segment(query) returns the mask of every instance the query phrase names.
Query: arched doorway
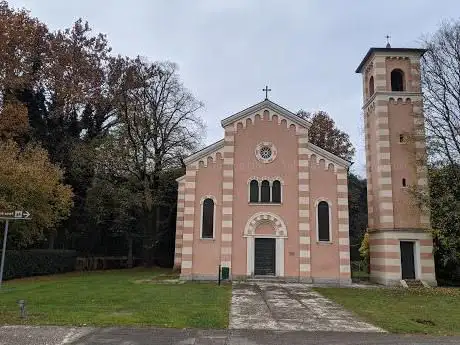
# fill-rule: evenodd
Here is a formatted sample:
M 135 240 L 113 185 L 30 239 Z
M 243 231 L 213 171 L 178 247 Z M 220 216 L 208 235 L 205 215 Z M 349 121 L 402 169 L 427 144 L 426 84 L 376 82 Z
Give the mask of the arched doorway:
M 259 275 L 268 276 L 284 276 L 284 239 L 287 238 L 287 230 L 284 222 L 281 217 L 275 214 L 267 212 L 260 212 L 253 215 L 246 224 L 244 231 L 244 236 L 247 240 L 247 276 Z

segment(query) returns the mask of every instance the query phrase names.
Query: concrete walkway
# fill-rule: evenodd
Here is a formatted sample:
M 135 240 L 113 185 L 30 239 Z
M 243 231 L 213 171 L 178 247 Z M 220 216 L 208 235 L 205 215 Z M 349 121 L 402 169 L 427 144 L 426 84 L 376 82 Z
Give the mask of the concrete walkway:
M 287 345 L 307 345 L 311 344 L 320 345 L 419 345 L 460 344 L 460 337 L 434 337 L 418 335 L 396 335 L 385 333 L 325 332 L 291 331 L 287 332 L 264 330 L 214 330 L 180 329 L 140 328 L 80 328 L 60 327 L 0 326 L 0 345 L 153 345 Z
M 252 283 L 237 283 L 233 284 L 231 315 L 229 329 L 257 329 L 291 331 L 317 331 L 340 332 L 383 332 L 385 331 L 361 320 L 340 306 L 311 289 L 310 285 L 303 284 L 268 282 L 256 282 Z

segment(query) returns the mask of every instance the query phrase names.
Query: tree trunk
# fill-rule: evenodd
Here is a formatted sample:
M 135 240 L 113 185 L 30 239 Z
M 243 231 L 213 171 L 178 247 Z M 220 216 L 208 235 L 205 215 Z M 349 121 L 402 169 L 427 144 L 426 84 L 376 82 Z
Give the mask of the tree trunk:
M 128 248 L 127 263 L 127 267 L 129 268 L 133 268 L 133 238 L 130 236 L 128 236 Z
M 144 192 L 144 227 L 143 250 L 143 258 L 144 266 L 149 267 L 153 265 L 152 258 L 152 250 L 153 246 L 152 240 L 153 238 L 152 233 L 154 230 L 152 219 L 153 202 L 152 198 L 152 194 L 150 188 L 150 184 L 146 176 L 143 183 Z
M 151 254 L 150 258 L 153 266 L 155 264 L 156 256 L 157 243 L 159 219 L 159 214 L 160 208 L 158 205 L 158 199 L 159 177 L 160 171 L 155 167 L 152 178 L 152 189 L 150 190 L 151 194 L 150 195 L 152 199 L 152 205 L 150 222 L 151 230 L 151 241 L 152 245 L 150 254 Z
M 143 260 L 144 266 L 148 267 L 152 265 L 151 261 L 152 239 L 151 228 L 152 230 L 151 222 L 152 214 L 151 208 L 145 207 L 144 210 L 143 225 L 144 229 L 143 240 Z
M 51 233 L 48 238 L 48 249 L 54 249 L 55 239 L 56 235 L 55 233 Z
M 157 236 L 157 210 L 158 208 L 156 199 L 158 190 L 160 170 L 155 170 L 152 175 L 152 179 L 151 184 L 148 178 L 144 178 L 144 210 L 145 214 L 144 233 L 144 238 L 143 253 L 144 265 L 148 267 L 154 265 L 155 253 L 155 248 Z
M 160 216 L 161 207 L 155 204 L 154 209 L 154 217 L 153 221 L 154 229 L 152 239 L 153 245 L 152 256 L 152 260 L 154 264 L 156 263 L 157 255 L 157 243 L 159 235 L 160 230 L 161 214 Z

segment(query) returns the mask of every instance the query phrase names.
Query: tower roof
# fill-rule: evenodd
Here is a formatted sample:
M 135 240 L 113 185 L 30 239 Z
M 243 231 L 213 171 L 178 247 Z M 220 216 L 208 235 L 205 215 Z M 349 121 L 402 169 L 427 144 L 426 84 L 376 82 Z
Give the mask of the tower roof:
M 395 53 L 413 53 L 417 54 L 421 57 L 426 51 L 426 49 L 414 48 L 396 48 L 386 47 L 388 48 L 371 47 L 355 71 L 357 73 L 361 73 L 362 69 L 367 61 L 368 61 L 370 57 L 376 53 L 386 53 L 390 54 Z

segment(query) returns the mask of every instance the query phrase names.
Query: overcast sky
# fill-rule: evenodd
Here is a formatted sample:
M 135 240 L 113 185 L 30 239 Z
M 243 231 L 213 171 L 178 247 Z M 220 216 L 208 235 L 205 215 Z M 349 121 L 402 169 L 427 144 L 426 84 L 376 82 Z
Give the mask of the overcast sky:
M 169 60 L 179 64 L 181 77 L 185 85 L 205 106 L 201 114 L 207 125 L 207 145 L 223 137 L 220 120 L 264 99 L 262 89 L 267 83 L 272 90 L 269 99 L 294 112 L 302 108 L 308 111 L 323 110 L 328 112 L 336 122 L 339 128 L 347 132 L 357 150 L 353 170 L 362 175 L 365 171 L 364 139 L 361 112 L 362 94 L 360 76 L 353 72 L 370 47 L 386 45 L 385 35 L 390 34 L 392 47 L 417 47 L 421 36 L 435 31 L 441 21 L 460 14 L 460 1 L 402 0 L 371 1 L 367 0 L 340 1 L 316 0 L 291 1 L 285 0 L 129 0 L 9 0 L 12 6 L 26 8 L 52 29 L 69 27 L 79 16 L 88 21 L 95 31 L 107 34 L 114 53 L 131 56 L 141 55 L 152 61 Z

